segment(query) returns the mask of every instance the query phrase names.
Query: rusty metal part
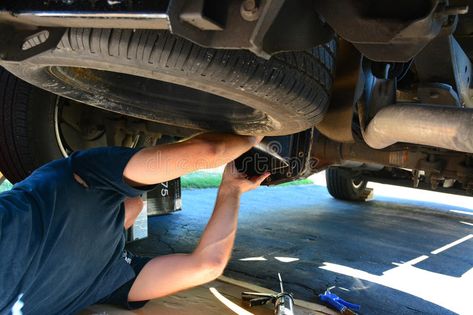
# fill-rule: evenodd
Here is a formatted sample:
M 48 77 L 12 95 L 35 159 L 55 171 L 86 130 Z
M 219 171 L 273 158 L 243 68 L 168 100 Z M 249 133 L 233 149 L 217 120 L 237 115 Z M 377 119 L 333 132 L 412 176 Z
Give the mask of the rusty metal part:
M 432 83 L 437 82 L 441 82 L 449 85 L 453 87 L 457 93 L 463 106 L 468 107 L 473 107 L 473 102 L 470 88 L 472 79 L 472 65 L 469 58 L 452 35 L 442 33 L 424 48 L 415 59 L 416 72 L 419 78 L 420 82 Z
M 450 85 L 441 83 L 429 83 L 425 84 L 420 84 L 416 86 L 414 85 L 412 90 L 397 90 L 396 99 L 400 102 L 413 102 L 423 104 L 448 106 L 461 107 L 460 101 L 457 94 Z
M 315 162 L 316 171 L 320 171 L 331 165 L 342 165 L 348 161 L 359 162 L 367 164 L 377 164 L 392 167 L 399 167 L 412 169 L 416 169 L 419 160 L 426 158 L 426 155 L 417 151 L 411 151 L 407 149 L 401 149 L 392 151 L 382 150 L 376 150 L 369 147 L 362 143 L 341 143 L 333 141 L 319 134 L 315 137 L 315 141 L 312 150 L 311 155 Z
M 400 178 L 398 173 L 392 174 L 385 171 L 379 172 L 372 172 L 363 174 L 363 176 L 367 181 L 405 187 L 412 188 L 412 187 L 421 189 L 425 190 L 434 191 L 430 182 L 426 181 L 424 177 L 422 177 L 417 186 L 413 185 L 412 179 L 405 176 Z M 464 188 L 462 184 L 455 182 L 456 185 L 449 187 L 445 187 L 442 185 L 438 186 L 438 187 L 435 191 L 459 195 L 471 196 L 471 192 Z M 448 179 L 443 182 L 451 181 Z
M 357 99 L 360 97 L 361 91 L 357 88 L 362 76 L 361 65 L 362 56 L 356 48 L 351 44 L 343 40 L 339 40 L 336 59 L 337 61 L 336 73 L 332 88 L 332 93 L 330 105 L 323 119 L 316 127 L 322 134 L 335 141 L 339 142 L 350 143 L 354 142 L 352 131 L 352 123 L 354 106 Z
M 383 165 L 389 170 L 404 169 L 413 170 L 413 174 L 409 176 L 409 179 L 414 186 L 419 185 L 419 175 L 418 171 L 422 171 L 429 185 L 434 189 L 445 182 L 452 179 L 462 184 L 464 190 L 473 187 L 473 161 L 471 156 L 463 153 L 450 151 L 441 151 L 415 146 L 411 147 L 405 146 L 388 150 L 379 150 L 373 149 L 360 142 L 354 143 L 339 143 L 331 140 L 318 133 L 314 138 L 314 142 L 311 152 L 311 167 L 314 172 L 318 172 L 323 170 L 330 166 L 339 166 L 361 170 L 368 170 L 367 174 L 375 174 L 375 168 L 369 166 Z M 364 164 L 369 168 L 363 167 Z

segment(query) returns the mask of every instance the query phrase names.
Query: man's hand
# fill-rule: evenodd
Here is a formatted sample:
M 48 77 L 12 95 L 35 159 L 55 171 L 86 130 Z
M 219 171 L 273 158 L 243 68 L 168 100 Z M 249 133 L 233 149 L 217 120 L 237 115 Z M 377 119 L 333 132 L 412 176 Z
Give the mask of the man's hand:
M 264 180 L 271 175 L 269 172 L 267 172 L 259 176 L 249 178 L 243 173 L 239 172 L 235 166 L 235 163 L 232 161 L 226 165 L 225 169 L 223 174 L 222 181 L 220 188 L 222 190 L 227 190 L 241 194 L 257 188 L 259 187 Z

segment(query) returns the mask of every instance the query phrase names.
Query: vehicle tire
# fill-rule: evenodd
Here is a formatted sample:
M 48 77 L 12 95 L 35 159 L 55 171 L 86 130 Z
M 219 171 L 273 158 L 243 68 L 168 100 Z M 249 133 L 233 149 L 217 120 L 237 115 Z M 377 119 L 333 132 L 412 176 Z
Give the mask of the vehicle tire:
M 0 171 L 10 182 L 15 183 L 21 181 L 37 168 L 50 161 L 68 156 L 72 151 L 108 145 L 105 131 L 98 126 L 84 130 L 78 128 L 79 121 L 83 121 L 85 117 L 95 117 L 100 116 L 100 110 L 89 106 L 73 102 L 31 85 L 19 79 L 4 69 L 0 67 Z
M 39 166 L 56 158 L 62 157 L 55 134 L 54 121 L 56 96 L 46 91 L 37 88 L 17 78 L 0 67 L 0 171 L 10 182 L 15 183 L 23 179 Z
M 201 130 L 220 131 L 251 135 L 284 135 L 301 131 L 313 126 L 321 120 L 328 105 L 334 70 L 335 40 L 307 51 L 280 53 L 267 60 L 258 57 L 249 51 L 203 48 L 189 41 L 161 30 L 83 29 L 72 28 L 67 30 L 57 48 L 30 58 L 26 62 L 4 64 L 7 69 L 25 81 L 52 92 L 87 104 L 128 115 L 172 125 Z
M 331 167 L 326 170 L 326 182 L 328 191 L 333 198 L 342 200 L 351 201 L 364 201 L 368 198 L 370 190 L 367 190 L 366 185 L 367 185 L 367 181 L 363 179 L 360 175 L 350 170 L 336 167 Z

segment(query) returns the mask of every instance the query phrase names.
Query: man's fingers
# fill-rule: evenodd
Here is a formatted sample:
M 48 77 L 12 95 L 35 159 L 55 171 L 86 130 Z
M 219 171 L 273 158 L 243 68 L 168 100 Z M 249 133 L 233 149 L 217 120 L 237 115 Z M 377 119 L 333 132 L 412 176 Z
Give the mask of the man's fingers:
M 228 176 L 231 176 L 235 178 L 245 178 L 245 175 L 242 173 L 237 169 L 234 161 L 232 161 L 227 164 L 224 171 L 224 174 L 228 174 Z
M 235 164 L 234 161 L 232 161 L 228 163 L 227 164 L 225 167 L 224 172 L 233 172 L 235 168 Z
M 256 145 L 258 144 L 263 140 L 264 136 L 255 136 L 255 141 L 256 139 L 255 144 Z
M 230 161 L 226 166 L 224 172 L 226 172 L 230 174 L 235 177 L 238 176 L 239 172 L 237 169 L 234 161 Z
M 271 175 L 271 173 L 269 172 L 265 172 L 264 174 L 257 177 L 252 178 L 251 181 L 257 186 L 261 185 L 263 181 Z

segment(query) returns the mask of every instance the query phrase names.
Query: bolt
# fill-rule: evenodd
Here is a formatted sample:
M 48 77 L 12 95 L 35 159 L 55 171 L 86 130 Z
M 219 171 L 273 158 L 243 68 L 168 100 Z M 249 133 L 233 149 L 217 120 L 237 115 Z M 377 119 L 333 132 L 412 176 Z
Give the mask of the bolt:
M 250 22 L 256 21 L 259 17 L 260 15 L 260 11 L 258 5 L 257 5 L 255 0 L 244 0 L 240 8 L 240 12 L 243 19 Z

